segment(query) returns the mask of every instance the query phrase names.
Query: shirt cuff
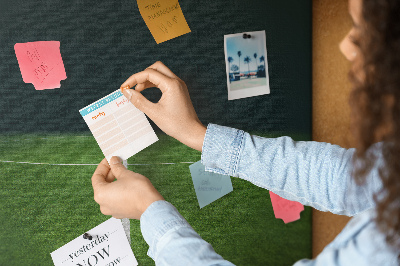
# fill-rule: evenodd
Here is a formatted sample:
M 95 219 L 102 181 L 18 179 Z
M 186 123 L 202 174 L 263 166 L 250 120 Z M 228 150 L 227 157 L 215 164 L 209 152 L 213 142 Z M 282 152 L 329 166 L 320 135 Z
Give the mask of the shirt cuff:
M 205 166 L 205 170 L 225 175 L 233 176 L 237 176 L 236 172 L 239 165 L 239 161 L 241 153 L 243 147 L 244 131 L 236 129 L 213 124 L 209 124 L 206 133 L 203 144 L 202 150 L 201 163 Z
M 164 200 L 160 200 L 152 203 L 145 211 L 141 216 L 140 221 L 140 225 L 142 234 L 149 247 L 147 255 L 151 257 L 154 260 L 157 255 L 157 245 L 162 237 L 168 232 L 175 230 L 182 227 L 191 227 L 185 219 L 180 214 L 176 208 L 170 203 Z

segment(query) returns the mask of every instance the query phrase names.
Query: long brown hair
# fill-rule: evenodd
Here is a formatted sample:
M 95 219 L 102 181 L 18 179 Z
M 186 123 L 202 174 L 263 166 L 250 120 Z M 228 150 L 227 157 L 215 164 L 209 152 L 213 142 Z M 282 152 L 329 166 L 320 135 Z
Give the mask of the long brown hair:
M 355 121 L 353 127 L 357 141 L 357 149 L 355 160 L 363 164 L 355 164 L 354 178 L 361 184 L 374 165 L 376 158 L 367 152 L 371 145 L 379 141 L 383 142 L 382 156 L 384 161 L 384 167 L 378 170 L 384 187 L 374 198 L 376 204 L 377 214 L 376 221 L 381 232 L 385 234 L 387 243 L 400 251 L 400 0 L 363 0 L 362 15 L 363 22 L 360 31 L 360 35 L 355 42 L 362 54 L 362 64 L 354 67 L 350 74 L 354 89 L 351 95 L 350 101 Z M 360 69 L 363 74 L 361 80 L 358 73 Z

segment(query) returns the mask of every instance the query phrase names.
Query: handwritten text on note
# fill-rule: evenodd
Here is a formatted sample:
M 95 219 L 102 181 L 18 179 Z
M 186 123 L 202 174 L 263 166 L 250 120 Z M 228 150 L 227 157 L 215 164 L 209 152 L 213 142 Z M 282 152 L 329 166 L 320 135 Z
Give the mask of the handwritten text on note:
M 189 166 L 195 190 L 198 201 L 200 208 L 202 208 L 207 205 L 229 193 L 233 191 L 232 183 L 230 177 L 231 176 L 227 176 L 215 173 L 205 171 L 205 167 L 201 163 L 201 161 L 199 161 Z
M 178 1 L 176 0 L 159 0 L 155 1 L 141 0 L 137 0 L 139 11 L 155 40 L 158 44 L 190 32 L 190 29 L 185 19 Z
M 60 42 L 56 41 L 37 41 L 39 42 L 18 43 L 14 44 L 14 48 L 24 83 L 33 83 L 36 90 L 60 88 L 60 81 L 67 78 L 63 62 L 60 51 Z

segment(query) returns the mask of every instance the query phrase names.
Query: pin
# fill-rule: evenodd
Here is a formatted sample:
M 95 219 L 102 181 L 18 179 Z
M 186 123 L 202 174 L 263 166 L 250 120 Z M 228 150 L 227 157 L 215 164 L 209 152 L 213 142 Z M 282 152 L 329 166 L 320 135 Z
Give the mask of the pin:
M 130 86 L 128 85 L 125 86 L 120 88 L 121 92 L 122 92 L 127 89 L 130 89 Z
M 83 236 L 84 239 L 92 240 L 93 238 L 90 234 L 86 233 L 84 233 Z
M 244 39 L 250 39 L 251 37 L 251 35 L 249 34 L 244 33 L 243 36 Z

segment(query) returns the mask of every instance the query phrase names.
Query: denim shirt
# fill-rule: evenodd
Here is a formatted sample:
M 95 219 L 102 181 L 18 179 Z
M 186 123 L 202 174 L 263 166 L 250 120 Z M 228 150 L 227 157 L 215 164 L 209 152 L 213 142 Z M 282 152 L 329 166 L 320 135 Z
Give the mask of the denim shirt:
M 353 149 L 345 149 L 335 145 L 308 141 L 293 141 L 290 137 L 268 138 L 253 136 L 240 130 L 209 124 L 207 128 L 202 151 L 202 163 L 206 166 L 206 170 L 247 180 L 255 185 L 271 191 L 286 199 L 299 202 L 317 209 L 343 215 L 354 216 L 339 235 L 313 260 L 305 259 L 296 262 L 295 266 L 312 265 L 398 265 L 397 258 L 399 252 L 391 248 L 385 241 L 385 236 L 380 233 L 374 220 L 375 213 L 373 196 L 382 186 L 378 173 L 382 160 L 378 154 L 375 168 L 370 172 L 364 185 L 358 186 L 351 176 Z M 210 244 L 203 240 L 171 204 L 165 201 L 156 201 L 142 215 L 140 221 L 142 234 L 149 247 L 148 255 L 159 265 L 234 265 L 216 253 Z M 379 150 L 379 143 L 374 150 Z

